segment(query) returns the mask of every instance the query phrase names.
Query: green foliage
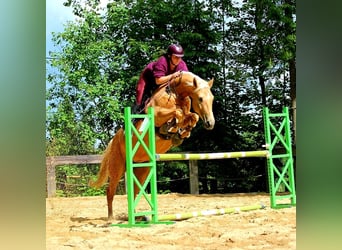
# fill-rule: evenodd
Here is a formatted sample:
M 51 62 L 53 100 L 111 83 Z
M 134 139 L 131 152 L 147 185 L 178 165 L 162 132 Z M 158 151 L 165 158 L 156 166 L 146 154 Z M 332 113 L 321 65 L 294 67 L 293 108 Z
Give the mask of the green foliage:
M 47 135 L 46 141 L 47 155 L 68 155 L 101 153 L 118 128 L 123 125 L 123 108 L 133 104 L 135 97 L 135 86 L 141 71 L 147 63 L 158 58 L 165 50 L 170 43 L 179 42 L 185 49 L 185 59 L 190 70 L 205 79 L 214 78 L 214 85 L 212 89 L 215 98 L 213 107 L 216 120 L 215 128 L 211 131 L 203 130 L 200 121 L 194 129 L 190 138 L 173 151 L 201 151 L 211 152 L 226 151 L 258 150 L 264 142 L 261 111 L 263 106 L 269 106 L 272 111 L 279 111 L 282 106 L 289 106 L 295 95 L 295 67 L 296 45 L 296 8 L 294 0 L 253 0 L 243 1 L 238 4 L 231 0 L 195 1 L 172 0 L 168 1 L 111 1 L 104 9 L 100 9 L 98 0 L 68 0 L 63 4 L 70 7 L 78 18 L 73 22 L 66 23 L 64 32 L 52 34 L 57 51 L 51 51 L 47 76 L 47 119 L 46 123 Z M 233 160 L 199 162 L 202 192 L 221 192 L 266 190 L 265 162 L 259 159 L 237 159 Z M 186 162 L 166 162 L 158 164 L 158 177 L 161 192 L 177 191 L 188 192 L 188 171 Z M 82 195 L 93 194 L 98 191 L 78 187 L 76 191 Z M 81 175 L 69 167 L 60 171 L 68 175 Z
M 188 166 L 188 162 L 180 161 L 171 161 L 169 162 L 158 162 L 157 164 L 158 188 L 159 192 L 164 193 L 168 193 L 171 189 L 173 193 L 174 192 L 185 193 L 189 193 L 189 181 Z
M 57 196 L 65 197 L 82 196 L 88 196 L 105 195 L 105 187 L 99 188 L 101 189 L 96 189 L 92 188 L 87 185 L 88 181 L 96 177 L 96 173 L 98 169 L 93 165 L 65 165 L 56 167 L 56 190 Z

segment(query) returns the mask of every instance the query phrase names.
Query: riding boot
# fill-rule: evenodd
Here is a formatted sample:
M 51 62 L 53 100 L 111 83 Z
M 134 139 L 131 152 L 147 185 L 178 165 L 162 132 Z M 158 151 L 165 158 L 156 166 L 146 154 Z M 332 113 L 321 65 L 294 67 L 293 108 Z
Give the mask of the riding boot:
M 132 114 L 137 114 L 141 113 L 142 105 L 140 105 L 136 104 L 132 106 L 131 110 Z M 140 120 L 139 118 L 133 118 L 132 121 L 133 124 L 137 124 L 135 123 Z

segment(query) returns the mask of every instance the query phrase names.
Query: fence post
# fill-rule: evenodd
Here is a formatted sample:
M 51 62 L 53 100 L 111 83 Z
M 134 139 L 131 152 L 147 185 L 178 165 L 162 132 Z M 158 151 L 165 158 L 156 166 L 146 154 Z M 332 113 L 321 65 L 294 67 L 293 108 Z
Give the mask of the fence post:
M 147 114 L 131 114 L 131 107 L 126 107 L 124 111 L 125 119 L 125 135 L 126 157 L 127 190 L 128 210 L 128 224 L 111 224 L 114 226 L 124 227 L 145 226 L 158 223 L 169 224 L 174 222 L 159 222 L 158 219 L 157 190 L 156 152 L 155 139 L 154 114 L 154 109 L 149 106 Z M 140 167 L 147 167 L 151 169 L 144 183 L 140 183 L 133 170 Z M 136 153 L 140 147 L 144 149 L 147 155 L 149 155 L 149 162 L 135 163 L 133 160 Z M 151 209 L 138 212 L 137 208 L 142 197 L 144 197 Z M 144 120 L 139 128 L 136 128 L 132 120 L 136 118 L 143 118 Z M 144 221 L 137 221 L 137 217 L 151 218 L 150 222 Z M 139 186 L 139 192 L 134 198 L 134 185 Z M 150 195 L 148 195 L 146 188 L 150 185 Z M 133 135 L 137 138 L 136 142 L 133 146 Z M 146 136 L 148 140 L 147 146 L 144 140 Z
M 190 194 L 199 194 L 199 190 L 198 173 L 198 161 L 196 160 L 189 160 L 189 168 L 190 186 Z
M 292 205 L 296 205 L 296 197 L 292 150 L 290 124 L 288 108 L 284 107 L 282 113 L 270 113 L 268 107 L 263 107 L 266 149 L 270 152 L 267 160 L 268 176 L 271 207 L 278 208 L 287 207 Z M 290 203 L 277 203 L 278 200 L 283 200 L 285 199 L 290 199 Z M 286 153 L 275 151 L 276 148 L 284 148 Z
M 54 164 L 52 159 L 51 158 L 46 161 L 46 175 L 47 181 L 46 186 L 47 196 L 48 198 L 57 196 L 56 195 L 56 177 L 55 164 Z

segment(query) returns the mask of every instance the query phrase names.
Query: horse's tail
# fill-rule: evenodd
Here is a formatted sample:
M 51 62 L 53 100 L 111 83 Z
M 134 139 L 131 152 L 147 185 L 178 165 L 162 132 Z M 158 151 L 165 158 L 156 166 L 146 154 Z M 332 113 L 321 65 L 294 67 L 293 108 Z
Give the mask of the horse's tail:
M 100 171 L 99 169 L 97 180 L 95 181 L 90 180 L 88 184 L 90 187 L 99 188 L 105 184 L 107 182 L 109 174 L 109 159 L 111 150 L 110 150 L 112 142 L 112 140 L 111 140 L 108 145 L 107 148 L 104 153 L 102 161 L 101 160 Z

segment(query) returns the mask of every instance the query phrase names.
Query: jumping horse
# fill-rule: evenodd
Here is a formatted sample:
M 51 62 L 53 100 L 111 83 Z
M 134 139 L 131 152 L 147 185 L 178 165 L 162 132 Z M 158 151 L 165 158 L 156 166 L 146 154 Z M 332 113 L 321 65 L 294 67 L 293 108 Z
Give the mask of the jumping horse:
M 179 77 L 161 85 L 156 89 L 145 108 L 145 112 L 149 106 L 154 107 L 155 124 L 156 130 L 155 137 L 156 153 L 165 153 L 174 146 L 182 143 L 184 139 L 190 136 L 192 128 L 195 127 L 200 117 L 203 122 L 205 129 L 210 130 L 214 128 L 215 120 L 212 109 L 213 101 L 214 97 L 211 91 L 213 83 L 213 79 L 206 81 L 191 72 L 181 72 Z M 105 184 L 109 178 L 109 184 L 106 191 L 107 198 L 108 218 L 109 220 L 113 219 L 113 210 L 112 205 L 114 197 L 118 184 L 126 169 L 126 154 L 124 129 L 120 128 L 109 143 L 104 153 L 97 179 L 96 181 L 90 181 L 89 186 L 98 188 Z M 149 172 L 149 168 L 141 167 L 134 169 L 136 178 L 143 184 Z M 134 162 L 145 162 L 149 160 L 148 156 L 141 146 L 137 151 L 134 157 Z M 138 120 L 135 124 L 136 129 L 141 127 L 143 120 Z M 140 190 L 135 184 L 134 191 L 135 197 Z M 134 134 L 131 142 L 135 145 L 137 139 Z M 147 144 L 148 136 L 145 136 L 144 140 Z M 194 112 L 190 112 L 192 107 Z

